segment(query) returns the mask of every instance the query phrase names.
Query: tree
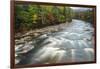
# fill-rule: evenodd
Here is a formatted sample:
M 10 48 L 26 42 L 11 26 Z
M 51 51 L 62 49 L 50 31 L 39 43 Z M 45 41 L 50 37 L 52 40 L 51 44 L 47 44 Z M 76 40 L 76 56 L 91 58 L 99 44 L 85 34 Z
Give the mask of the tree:
M 15 15 L 15 28 L 16 32 L 21 31 L 27 31 L 32 29 L 44 27 L 49 25 L 53 25 L 57 24 L 64 23 L 67 21 L 70 22 L 72 19 L 72 9 L 70 7 L 62 6 L 58 6 L 44 5 L 25 5 L 21 4 L 23 5 L 16 5 L 15 8 L 15 12 L 16 10 Z

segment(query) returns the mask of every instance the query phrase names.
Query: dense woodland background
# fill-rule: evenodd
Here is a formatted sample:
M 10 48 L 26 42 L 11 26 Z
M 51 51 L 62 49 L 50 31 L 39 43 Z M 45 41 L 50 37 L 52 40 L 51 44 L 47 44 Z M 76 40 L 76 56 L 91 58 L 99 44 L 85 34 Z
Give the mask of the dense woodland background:
M 29 31 L 27 30 L 32 30 L 38 28 L 47 27 L 45 26 L 55 25 L 68 22 L 70 23 L 72 20 L 73 19 L 79 19 L 83 20 L 87 22 L 93 23 L 93 9 L 82 10 L 78 10 L 78 11 L 74 9 L 70 8 L 72 7 L 64 6 L 55 6 L 51 5 L 53 6 L 49 5 L 16 5 L 15 8 L 15 33 Z

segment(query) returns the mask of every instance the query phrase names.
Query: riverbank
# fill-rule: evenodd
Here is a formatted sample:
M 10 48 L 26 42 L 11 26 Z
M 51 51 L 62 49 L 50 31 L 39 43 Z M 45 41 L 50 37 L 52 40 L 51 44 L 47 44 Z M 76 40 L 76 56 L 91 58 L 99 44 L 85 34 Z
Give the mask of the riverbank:
M 21 33 L 20 31 L 20 33 L 16 33 L 15 36 L 15 43 L 16 45 L 27 42 L 27 41 L 31 41 L 32 39 L 37 37 L 43 34 L 49 33 L 56 32 L 60 31 L 67 27 L 69 24 L 67 21 L 66 23 L 58 24 L 59 25 L 48 26 L 43 28 L 31 30 L 25 33 Z

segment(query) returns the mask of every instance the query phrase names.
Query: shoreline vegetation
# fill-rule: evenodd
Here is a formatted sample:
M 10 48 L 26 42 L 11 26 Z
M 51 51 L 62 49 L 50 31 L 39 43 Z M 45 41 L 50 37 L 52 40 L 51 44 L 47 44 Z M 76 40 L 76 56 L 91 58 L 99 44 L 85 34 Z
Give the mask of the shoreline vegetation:
M 15 8 L 15 34 L 20 33 L 24 33 L 31 30 L 44 28 L 44 27 L 56 25 L 66 23 L 66 22 L 70 23 L 72 20 L 73 19 L 77 19 L 92 23 L 93 21 L 93 11 L 92 13 L 93 9 L 92 8 L 88 8 L 86 9 L 87 8 L 77 9 L 78 10 L 71 8 L 73 7 L 62 6 L 58 6 L 42 5 L 27 5 L 23 4 L 21 5 L 16 5 Z M 85 9 L 86 10 L 83 10 L 81 9 Z
M 19 5 L 19 4 L 15 6 L 15 41 L 17 38 L 17 40 L 22 38 L 30 36 L 35 37 L 39 36 L 41 34 L 49 32 L 53 32 L 60 31 L 64 26 L 65 25 L 69 24 L 72 20 L 73 19 L 75 19 L 84 20 L 84 21 L 92 23 L 93 21 L 93 9 L 89 8 L 86 9 L 86 7 L 85 10 L 81 10 L 84 9 L 85 8 L 80 9 L 78 9 L 76 10 L 71 7 L 63 6 L 58 6 L 42 5 L 24 5 L 26 4 Z

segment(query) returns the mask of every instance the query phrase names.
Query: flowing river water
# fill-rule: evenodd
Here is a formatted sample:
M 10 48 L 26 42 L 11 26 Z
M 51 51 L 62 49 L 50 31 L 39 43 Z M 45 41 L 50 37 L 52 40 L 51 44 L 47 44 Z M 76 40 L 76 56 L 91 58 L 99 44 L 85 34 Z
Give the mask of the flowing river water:
M 93 61 L 94 61 L 94 42 L 93 40 L 94 30 L 91 24 L 81 20 L 77 20 L 73 19 L 71 23 L 68 25 L 70 26 L 64 27 L 64 29 L 58 32 L 44 34 L 38 37 L 29 43 L 25 44 L 26 46 L 26 48 L 27 50 L 29 46 L 32 49 L 28 52 L 23 54 L 21 51 L 20 53 L 21 47 L 16 49 L 15 52 L 16 50 L 16 56 L 17 54 L 16 60 L 16 64 L 20 65 L 23 64 L 42 64 L 59 63 L 63 63 L 76 62 Z

